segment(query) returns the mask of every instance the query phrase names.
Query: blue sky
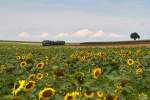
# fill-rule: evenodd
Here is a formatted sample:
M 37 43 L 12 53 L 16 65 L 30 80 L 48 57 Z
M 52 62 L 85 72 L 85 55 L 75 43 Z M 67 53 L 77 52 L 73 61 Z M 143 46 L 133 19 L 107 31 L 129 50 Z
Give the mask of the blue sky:
M 45 39 L 54 40 L 65 40 L 70 42 L 91 41 L 104 41 L 125 40 L 130 40 L 129 36 L 131 32 L 137 32 L 141 35 L 141 39 L 150 39 L 150 28 L 149 30 L 150 22 L 150 0 L 0 0 L 0 39 L 7 40 L 29 40 L 40 41 Z

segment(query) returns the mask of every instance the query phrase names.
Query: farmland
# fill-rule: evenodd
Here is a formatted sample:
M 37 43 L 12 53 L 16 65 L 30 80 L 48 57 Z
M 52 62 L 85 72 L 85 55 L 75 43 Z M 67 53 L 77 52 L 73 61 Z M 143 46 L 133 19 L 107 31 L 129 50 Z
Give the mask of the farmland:
M 37 45 L 16 43 L 0 43 L 0 100 L 149 100 L 150 98 L 150 50 L 149 44 L 145 44 L 142 46 L 131 47 L 127 47 L 128 45 L 121 47 L 114 47 L 112 46 L 107 48 L 105 47 L 103 48 L 95 46 L 91 47 L 75 45 L 62 46 L 58 46 L 42 47 L 41 45 Z

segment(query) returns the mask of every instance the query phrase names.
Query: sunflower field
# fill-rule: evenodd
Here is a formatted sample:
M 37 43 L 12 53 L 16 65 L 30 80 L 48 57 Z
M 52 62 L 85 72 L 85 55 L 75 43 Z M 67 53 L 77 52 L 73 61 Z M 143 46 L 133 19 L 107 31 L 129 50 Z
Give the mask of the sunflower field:
M 65 46 L 61 46 L 57 47 L 53 46 L 49 47 L 44 47 L 37 45 L 34 46 L 30 45 L 2 45 L 1 43 L 0 48 L 0 100 L 150 100 L 150 48 L 146 47 L 126 48 L 73 48 Z

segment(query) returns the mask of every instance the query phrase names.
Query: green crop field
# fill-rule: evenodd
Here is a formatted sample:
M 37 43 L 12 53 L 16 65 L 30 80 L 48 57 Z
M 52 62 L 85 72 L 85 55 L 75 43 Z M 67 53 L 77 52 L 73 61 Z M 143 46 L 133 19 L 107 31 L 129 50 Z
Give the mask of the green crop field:
M 150 47 L 134 47 L 126 48 L 128 47 L 120 48 L 85 48 L 87 47 L 81 48 L 74 48 L 67 46 L 58 46 L 42 47 L 41 45 L 21 44 L 1 43 L 0 46 L 0 100 L 150 100 Z

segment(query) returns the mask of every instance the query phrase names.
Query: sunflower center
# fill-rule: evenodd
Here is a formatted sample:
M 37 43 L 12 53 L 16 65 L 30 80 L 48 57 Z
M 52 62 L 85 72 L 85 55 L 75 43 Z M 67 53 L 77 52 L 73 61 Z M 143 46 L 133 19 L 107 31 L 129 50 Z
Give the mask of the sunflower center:
M 72 100 L 74 98 L 72 96 L 68 96 L 67 99 L 68 100 Z
M 20 84 L 16 84 L 18 85 L 15 85 L 15 89 L 19 88 Z
M 41 74 L 37 76 L 39 77 L 39 78 L 43 76 Z
M 119 100 L 119 97 L 114 97 L 115 100 Z
M 26 89 L 28 89 L 32 87 L 34 85 L 32 84 L 34 83 L 30 82 L 26 85 Z
M 38 64 L 38 67 L 42 67 L 42 64 Z
M 131 64 L 132 62 L 130 59 L 129 63 Z
M 53 92 L 50 90 L 46 90 L 48 91 L 44 91 L 42 95 L 44 96 L 42 97 L 49 97 L 53 95 Z
M 98 92 L 98 95 L 102 95 L 101 91 L 99 94 Z
M 91 95 L 93 93 L 89 92 L 86 92 L 87 95 Z
M 30 80 L 33 80 L 34 78 L 34 76 L 32 76 L 31 75 Z
M 95 76 L 99 76 L 100 72 L 98 71 L 96 71 L 95 74 Z

